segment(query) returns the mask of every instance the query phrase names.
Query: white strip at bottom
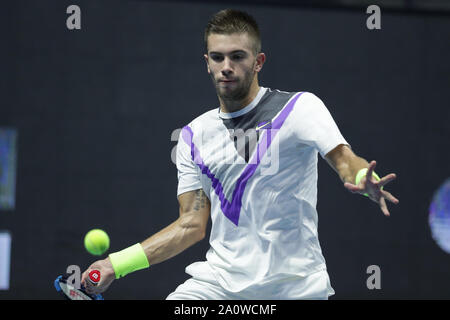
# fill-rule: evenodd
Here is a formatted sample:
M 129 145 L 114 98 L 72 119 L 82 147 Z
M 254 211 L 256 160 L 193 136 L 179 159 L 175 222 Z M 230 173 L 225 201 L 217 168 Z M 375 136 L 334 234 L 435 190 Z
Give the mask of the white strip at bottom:
M 9 282 L 10 272 L 10 263 L 11 241 L 11 237 L 9 232 L 5 231 L 0 231 L 0 290 L 9 290 L 9 286 L 10 280 Z

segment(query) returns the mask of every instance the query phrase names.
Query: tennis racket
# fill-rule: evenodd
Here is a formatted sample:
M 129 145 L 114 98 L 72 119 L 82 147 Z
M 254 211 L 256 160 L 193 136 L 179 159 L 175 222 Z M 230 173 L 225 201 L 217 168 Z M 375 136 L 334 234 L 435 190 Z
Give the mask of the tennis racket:
M 54 282 L 54 284 L 56 291 L 63 295 L 66 299 L 71 300 L 104 300 L 101 294 L 90 294 L 86 292 L 84 286 L 82 286 L 78 289 L 71 284 L 67 282 L 69 275 L 59 275 Z M 95 285 L 100 281 L 100 272 L 97 270 L 92 270 L 89 274 L 88 280 Z

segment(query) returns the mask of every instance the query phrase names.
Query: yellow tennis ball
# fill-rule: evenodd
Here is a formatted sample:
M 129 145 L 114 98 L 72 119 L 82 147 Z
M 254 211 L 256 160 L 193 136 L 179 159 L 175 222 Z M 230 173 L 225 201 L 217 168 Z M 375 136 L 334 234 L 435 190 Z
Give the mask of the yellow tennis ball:
M 93 229 L 88 232 L 85 236 L 84 240 L 84 244 L 87 251 L 93 255 L 101 255 L 109 249 L 110 241 L 109 237 L 106 232 L 100 229 Z

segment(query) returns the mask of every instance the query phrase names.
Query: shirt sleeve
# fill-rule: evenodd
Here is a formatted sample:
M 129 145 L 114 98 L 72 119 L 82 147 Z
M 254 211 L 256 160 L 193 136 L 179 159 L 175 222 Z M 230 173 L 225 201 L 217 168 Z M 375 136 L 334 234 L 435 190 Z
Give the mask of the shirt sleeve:
M 295 120 L 293 124 L 295 127 L 294 131 L 298 139 L 302 142 L 317 149 L 323 159 L 327 153 L 336 147 L 341 144 L 347 145 L 351 148 L 350 144 L 345 140 L 329 111 L 321 100 L 315 95 L 309 92 L 304 92 L 296 102 L 293 112 L 293 116 Z
M 178 172 L 178 179 L 177 196 L 183 193 L 194 190 L 201 189 L 202 187 L 201 181 L 199 175 L 199 171 L 191 156 L 191 142 L 192 138 L 184 127 L 181 131 L 178 140 L 176 152 L 176 164 Z

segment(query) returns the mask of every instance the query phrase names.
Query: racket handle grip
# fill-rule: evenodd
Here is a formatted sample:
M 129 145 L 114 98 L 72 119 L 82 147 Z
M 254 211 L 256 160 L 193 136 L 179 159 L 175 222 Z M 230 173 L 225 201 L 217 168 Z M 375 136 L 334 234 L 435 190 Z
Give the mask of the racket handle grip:
M 100 282 L 101 276 L 100 271 L 94 269 L 89 272 L 88 279 L 91 283 L 91 284 L 95 286 L 96 285 Z

